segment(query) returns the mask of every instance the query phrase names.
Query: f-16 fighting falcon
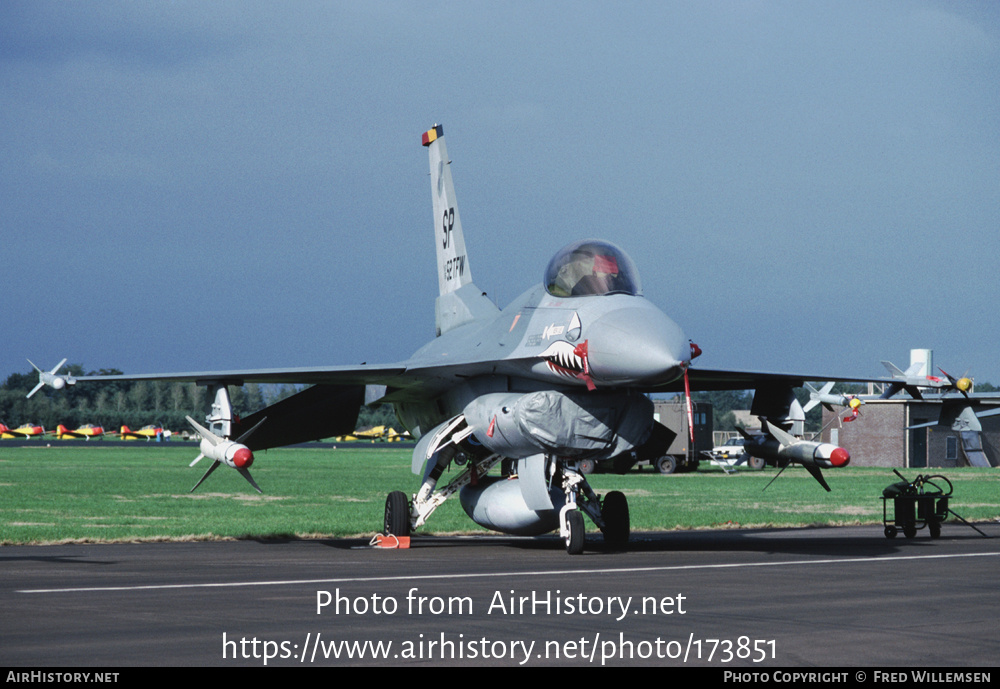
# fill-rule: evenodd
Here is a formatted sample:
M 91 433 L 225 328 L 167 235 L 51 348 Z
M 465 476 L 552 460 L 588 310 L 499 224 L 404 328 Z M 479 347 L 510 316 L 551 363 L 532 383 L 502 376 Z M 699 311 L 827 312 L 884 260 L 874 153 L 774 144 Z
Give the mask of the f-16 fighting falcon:
M 791 390 L 809 380 L 849 381 L 857 378 L 697 369 L 691 362 L 702 352 L 674 321 L 644 297 L 637 267 L 623 249 L 601 238 L 570 242 L 543 266 L 542 281 L 500 310 L 473 281 L 442 126 L 435 125 L 421 137 L 429 155 L 439 290 L 436 302 L 436 337 L 404 361 L 378 365 L 342 366 L 63 378 L 56 371 L 40 372 L 39 384 L 58 388 L 100 380 L 185 380 L 208 386 L 214 402 L 203 426 L 192 423 L 203 439 L 201 453 L 214 461 L 202 481 L 221 463 L 236 469 L 257 489 L 248 471 L 257 450 L 346 434 L 354 429 L 360 404 L 392 404 L 401 423 L 418 439 L 412 458 L 412 471 L 422 478 L 416 492 L 389 491 L 385 507 L 384 532 L 404 537 L 425 525 L 436 508 L 456 492 L 467 515 L 483 527 L 510 534 L 540 535 L 557 529 L 571 554 L 584 550 L 585 515 L 603 532 L 606 545 L 624 548 L 630 533 L 628 502 L 621 491 L 597 496 L 578 467 L 582 460 L 607 461 L 622 473 L 640 460 L 654 460 L 664 454 L 675 434 L 654 419 L 653 406 L 645 393 L 674 392 L 689 396 L 692 390 L 755 389 L 752 413 L 766 421 L 767 436 L 758 441 L 760 453 L 805 466 L 828 491 L 819 469 L 845 466 L 850 458 L 843 448 L 794 438 L 786 431 L 804 415 Z M 241 419 L 233 416 L 227 387 L 250 382 L 311 384 L 304 391 Z

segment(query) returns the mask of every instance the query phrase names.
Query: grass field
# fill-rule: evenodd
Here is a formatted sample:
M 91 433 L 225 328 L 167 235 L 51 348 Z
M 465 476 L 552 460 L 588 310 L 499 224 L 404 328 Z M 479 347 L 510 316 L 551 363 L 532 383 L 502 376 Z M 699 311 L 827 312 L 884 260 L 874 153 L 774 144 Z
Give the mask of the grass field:
M 302 537 L 374 535 L 382 524 L 385 496 L 390 490 L 416 491 L 419 479 L 410 473 L 410 449 L 279 449 L 258 453 L 252 472 L 265 495 L 258 495 L 236 472 L 222 466 L 193 494 L 188 491 L 207 469 L 207 460 L 188 468 L 198 449 L 154 443 L 119 448 L 63 447 L 0 447 L 0 544 L 297 536 Z M 590 476 L 590 482 L 598 494 L 621 489 L 629 498 L 633 531 L 787 525 L 882 523 L 881 489 L 899 479 L 888 469 L 851 468 L 824 472 L 834 492 L 826 493 L 801 467 L 790 468 L 764 492 L 777 470 L 741 471 L 731 476 L 704 464 L 702 471 L 665 477 L 651 472 Z M 945 474 L 955 485 L 951 508 L 967 520 L 993 520 L 1000 517 L 1000 470 L 962 469 L 905 470 L 902 474 L 912 481 L 919 474 Z M 451 499 L 434 514 L 425 533 L 447 533 L 483 531 L 465 516 L 457 500 Z

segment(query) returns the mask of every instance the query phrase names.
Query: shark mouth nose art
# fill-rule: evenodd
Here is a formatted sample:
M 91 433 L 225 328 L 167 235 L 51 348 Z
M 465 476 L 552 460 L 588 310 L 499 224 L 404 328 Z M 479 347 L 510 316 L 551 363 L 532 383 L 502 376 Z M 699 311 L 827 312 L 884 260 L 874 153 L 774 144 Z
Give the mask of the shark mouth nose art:
M 558 374 L 573 378 L 589 374 L 589 365 L 587 353 L 587 341 L 575 346 L 565 341 L 558 341 L 551 344 L 545 351 L 541 353 L 540 357 L 545 360 L 550 370 Z

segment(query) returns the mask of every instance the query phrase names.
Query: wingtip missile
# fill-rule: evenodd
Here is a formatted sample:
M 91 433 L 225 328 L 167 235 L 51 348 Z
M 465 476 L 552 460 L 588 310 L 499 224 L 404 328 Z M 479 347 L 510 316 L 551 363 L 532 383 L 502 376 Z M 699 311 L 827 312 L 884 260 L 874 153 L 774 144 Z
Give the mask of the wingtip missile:
M 39 381 L 31 391 L 25 396 L 30 399 L 34 394 L 47 385 L 57 390 L 61 390 L 67 385 L 73 385 L 77 382 L 73 376 L 67 375 L 57 375 L 58 372 L 66 362 L 66 357 L 50 370 L 46 372 L 40 369 L 29 358 L 28 361 L 39 375 Z

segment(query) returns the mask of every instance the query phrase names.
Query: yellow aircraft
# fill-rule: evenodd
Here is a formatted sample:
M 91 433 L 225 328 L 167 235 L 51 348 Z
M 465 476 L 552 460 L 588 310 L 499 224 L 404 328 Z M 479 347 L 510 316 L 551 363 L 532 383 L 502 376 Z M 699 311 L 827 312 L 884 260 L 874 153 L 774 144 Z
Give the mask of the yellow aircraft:
M 386 433 L 386 427 L 383 425 L 379 425 L 363 430 L 356 430 L 353 435 L 355 437 L 360 440 L 368 440 L 372 442 L 383 439 Z
M 56 431 L 53 432 L 58 439 L 77 438 L 84 438 L 88 440 L 93 437 L 103 436 L 105 433 L 103 427 L 90 424 L 86 424 L 74 430 L 70 430 L 64 424 L 59 424 Z
M 408 441 L 413 439 L 409 431 L 404 430 L 401 434 L 391 427 L 387 429 L 385 436 L 387 442 L 395 442 Z
M 11 429 L 0 423 L 0 438 L 8 439 L 17 438 L 28 438 L 43 435 L 45 432 L 42 426 L 26 423 L 16 429 Z
M 124 440 L 144 439 L 148 441 L 151 439 L 164 434 L 164 428 L 154 425 L 148 425 L 136 431 L 131 430 L 128 426 L 123 425 L 118 434 Z

